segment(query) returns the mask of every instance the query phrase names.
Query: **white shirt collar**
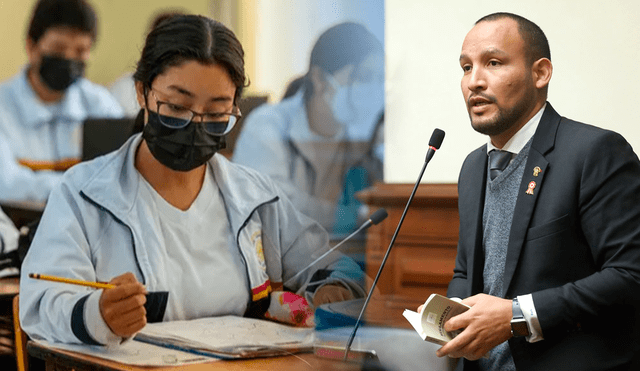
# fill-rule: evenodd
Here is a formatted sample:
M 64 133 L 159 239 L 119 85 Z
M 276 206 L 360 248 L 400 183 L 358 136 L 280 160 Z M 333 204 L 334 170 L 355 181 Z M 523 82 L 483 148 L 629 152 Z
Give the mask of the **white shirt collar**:
M 545 103 L 543 107 L 506 143 L 502 149 L 503 151 L 507 151 L 515 154 L 519 153 L 533 136 L 535 133 L 547 104 Z M 487 155 L 492 150 L 497 148 L 491 143 L 491 139 L 489 137 L 487 145 Z

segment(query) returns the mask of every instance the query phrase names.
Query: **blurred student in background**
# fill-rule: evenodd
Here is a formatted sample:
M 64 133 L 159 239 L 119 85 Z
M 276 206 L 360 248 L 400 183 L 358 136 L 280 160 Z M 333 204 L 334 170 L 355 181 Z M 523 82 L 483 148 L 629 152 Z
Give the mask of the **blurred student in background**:
M 289 98 L 296 94 L 299 91 L 303 84 L 305 80 L 305 75 L 301 75 L 292 79 L 287 85 L 284 93 L 282 97 L 282 100 Z
M 109 88 L 110 93 L 113 95 L 123 109 L 124 113 L 127 117 L 136 117 L 141 109 L 137 100 L 133 74 L 133 70 L 124 74 L 114 81 Z M 156 14 L 149 26 L 147 32 L 149 32 L 155 28 L 161 22 L 175 15 L 185 14 L 185 12 L 179 9 L 172 10 L 163 10 Z
M 86 63 L 96 39 L 97 19 L 93 7 L 83 0 L 41 0 L 35 5 L 26 40 L 28 64 L 20 73 L 0 85 L 0 200 L 29 200 L 44 201 L 55 183 L 59 181 L 62 172 L 79 161 L 81 154 L 81 136 L 82 122 L 89 117 L 122 117 L 122 109 L 105 88 L 89 81 L 83 77 Z
M 233 161 L 256 169 L 271 176 L 280 183 L 299 210 L 313 218 L 335 235 L 342 235 L 357 229 L 361 207 L 353 194 L 381 177 L 381 143 L 377 142 L 384 102 L 384 69 L 383 48 L 379 40 L 362 25 L 348 22 L 328 28 L 317 40 L 311 53 L 309 68 L 297 93 L 278 103 L 259 107 L 247 118 L 233 153 Z

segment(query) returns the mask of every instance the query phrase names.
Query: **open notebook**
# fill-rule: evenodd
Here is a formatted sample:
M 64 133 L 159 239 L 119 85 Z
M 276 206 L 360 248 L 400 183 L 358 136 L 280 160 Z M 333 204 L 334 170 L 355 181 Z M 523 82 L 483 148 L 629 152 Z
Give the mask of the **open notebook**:
M 226 359 L 263 357 L 313 351 L 315 337 L 313 328 L 301 328 L 264 320 L 233 316 L 223 316 L 184 321 L 163 322 L 147 324 L 141 332 L 135 336 L 135 340 L 173 349 L 210 357 Z
M 177 366 L 196 363 L 209 362 L 221 359 L 237 359 L 287 355 L 302 352 L 312 352 L 316 338 L 314 328 L 300 328 L 269 321 L 235 316 L 223 316 L 184 321 L 161 322 L 148 324 L 133 339 L 113 347 L 54 343 L 39 341 L 42 345 L 81 353 L 126 364 L 145 366 Z

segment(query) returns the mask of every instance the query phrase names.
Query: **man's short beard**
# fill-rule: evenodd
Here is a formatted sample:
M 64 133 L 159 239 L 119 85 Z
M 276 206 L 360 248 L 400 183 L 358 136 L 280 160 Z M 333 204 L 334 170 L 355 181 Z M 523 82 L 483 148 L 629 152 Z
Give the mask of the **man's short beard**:
M 478 125 L 474 123 L 473 119 L 470 113 L 470 118 L 473 129 L 482 134 L 490 136 L 499 135 L 505 131 L 515 123 L 511 114 L 505 115 L 504 111 L 499 111 L 496 116 L 492 121 L 483 123 Z
M 485 135 L 493 136 L 501 134 L 514 125 L 535 105 L 533 94 L 526 94 L 518 103 L 517 105 L 508 110 L 498 107 L 498 111 L 495 117 L 490 121 L 485 122 L 481 124 L 475 124 L 471 113 L 469 112 L 472 127 L 478 132 Z

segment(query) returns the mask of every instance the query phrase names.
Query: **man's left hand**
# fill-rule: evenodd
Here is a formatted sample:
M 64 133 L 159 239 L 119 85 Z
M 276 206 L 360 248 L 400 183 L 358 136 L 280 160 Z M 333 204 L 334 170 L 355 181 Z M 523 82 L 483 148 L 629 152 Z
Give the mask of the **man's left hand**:
M 460 334 L 437 351 L 436 356 L 441 357 L 447 355 L 454 358 L 464 357 L 470 360 L 476 360 L 482 357 L 490 350 L 499 344 L 511 338 L 512 301 L 484 294 L 479 294 L 461 301 L 470 306 L 469 310 L 448 320 L 444 327 L 446 331 L 452 331 L 460 329 L 464 329 Z

